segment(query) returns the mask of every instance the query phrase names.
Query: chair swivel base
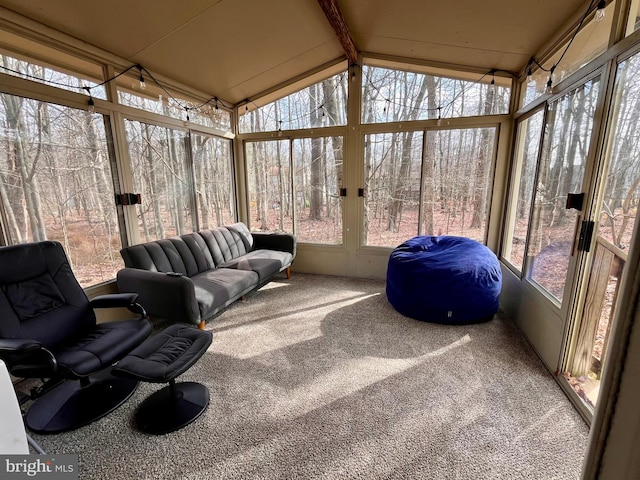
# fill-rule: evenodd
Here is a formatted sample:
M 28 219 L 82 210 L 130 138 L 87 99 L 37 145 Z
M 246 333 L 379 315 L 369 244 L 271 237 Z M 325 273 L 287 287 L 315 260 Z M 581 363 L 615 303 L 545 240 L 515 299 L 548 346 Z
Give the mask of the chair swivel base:
M 28 429 L 36 433 L 46 434 L 64 432 L 78 428 L 97 420 L 110 413 L 126 401 L 134 393 L 139 383 L 136 379 L 114 377 L 108 370 L 93 374 L 88 384 L 83 385 L 79 380 L 66 380 L 42 396 L 35 400 L 26 413 L 25 422 Z
M 194 382 L 184 382 L 176 383 L 172 379 L 167 386 L 154 393 L 142 402 L 137 411 L 135 418 L 138 429 L 146 433 L 159 435 L 175 431 L 193 422 L 205 411 L 209 403 L 209 391 L 204 385 Z

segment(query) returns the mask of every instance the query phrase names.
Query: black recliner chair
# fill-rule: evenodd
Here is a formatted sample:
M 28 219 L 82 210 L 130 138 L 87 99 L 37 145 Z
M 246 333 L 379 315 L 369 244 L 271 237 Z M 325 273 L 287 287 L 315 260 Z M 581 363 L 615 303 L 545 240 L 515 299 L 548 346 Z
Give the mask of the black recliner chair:
M 136 302 L 137 294 L 118 294 L 102 295 L 89 301 L 73 274 L 62 246 L 58 242 L 45 241 L 4 247 L 0 247 L 0 357 L 6 364 L 10 373 L 17 377 L 42 379 L 45 383 L 32 389 L 29 400 L 34 399 L 25 416 L 25 423 L 30 430 L 40 433 L 51 433 L 72 430 L 98 419 L 111 412 L 130 397 L 138 385 L 138 381 L 110 375 L 111 366 L 141 343 L 152 332 L 152 325 L 146 318 L 146 311 Z M 94 308 L 105 308 L 124 307 L 138 314 L 139 318 L 97 324 Z

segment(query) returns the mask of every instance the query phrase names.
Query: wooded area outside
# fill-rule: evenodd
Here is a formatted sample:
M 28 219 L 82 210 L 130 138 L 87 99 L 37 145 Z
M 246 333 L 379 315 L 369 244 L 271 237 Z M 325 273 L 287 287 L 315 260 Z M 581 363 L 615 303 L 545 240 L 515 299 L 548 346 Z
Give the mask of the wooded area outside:
M 111 130 L 108 116 L 2 93 L 0 108 L 0 193 L 3 221 L 10 243 L 20 243 L 50 239 L 60 241 L 64 246 L 76 276 L 83 287 L 111 280 L 123 265 L 119 252 L 121 246 L 120 225 L 115 200 L 114 179 L 116 175 L 113 148 L 108 134 Z M 141 192 L 143 203 L 137 207 L 141 241 L 145 241 L 193 231 L 198 224 L 204 228 L 235 221 L 235 192 L 230 140 L 133 121 L 125 120 L 125 126 L 136 194 Z M 1 62 L 16 71 L 22 71 L 31 78 L 39 76 L 57 84 L 82 85 L 84 80 L 35 65 L 0 55 Z
M 524 268 L 525 248 L 529 227 L 529 223 L 533 198 L 535 178 L 543 126 L 544 112 L 542 108 L 532 115 L 519 122 L 517 127 L 516 144 L 513 164 L 511 197 L 515 203 L 512 207 L 505 232 L 505 239 L 503 253 L 503 258 L 520 272 Z
M 365 139 L 365 244 L 375 246 L 395 246 L 416 235 L 450 235 L 463 236 L 484 242 L 495 151 L 496 128 L 470 128 L 367 135 Z
M 86 286 L 113 278 L 122 261 L 118 252 L 121 247 L 118 219 L 114 205 L 114 190 L 111 172 L 111 146 L 107 138 L 108 117 L 79 110 L 2 93 L 0 97 L 0 126 L 2 130 L 0 156 L 0 194 L 4 224 L 11 243 L 20 243 L 50 239 L 60 241 L 65 248 L 72 266 L 81 284 Z M 32 76 L 45 75 L 41 67 L 0 56 L 1 61 L 16 70 L 20 69 Z M 69 76 L 52 77 L 48 72 L 48 77 L 63 82 L 74 81 Z
M 509 110 L 511 87 L 504 85 L 491 74 L 478 75 L 478 81 L 471 81 L 412 72 L 404 70 L 396 70 L 364 65 L 363 70 L 362 123 L 379 123 L 446 118 L 456 118 L 488 115 L 507 114 Z
M 467 236 L 484 242 L 495 153 L 496 130 L 492 128 L 444 129 L 366 135 L 364 158 L 365 180 L 365 216 L 363 220 L 363 245 L 393 247 L 418 233 Z M 299 240 L 320 243 L 341 243 L 342 213 L 338 191 L 342 184 L 342 138 L 324 138 L 289 140 L 250 141 L 245 144 L 247 163 L 251 228 L 259 230 L 290 231 L 294 224 Z M 363 86 L 363 123 L 436 119 L 440 116 L 459 117 L 508 113 L 510 88 L 491 83 L 492 76 L 477 82 L 365 66 Z M 346 101 L 345 72 L 261 108 L 247 111 L 240 119 L 241 131 L 255 132 L 338 125 L 346 123 Z M 295 167 L 291 170 L 290 155 Z
M 250 225 L 253 230 L 294 232 L 294 224 L 298 241 L 328 244 L 342 244 L 342 201 L 338 191 L 342 184 L 343 144 L 343 137 L 313 137 L 303 139 L 250 142 L 246 143 L 246 152 L 248 179 Z
M 347 119 L 347 72 L 343 72 L 256 109 L 253 104 L 247 103 L 244 111 L 240 110 L 240 116 L 238 120 L 240 133 L 248 133 L 305 129 L 326 126 L 333 126 L 346 125 Z
M 591 406 L 595 406 L 598 396 L 598 389 L 588 392 L 588 385 L 598 381 L 602 373 L 623 270 L 631 247 L 631 239 L 637 218 L 640 195 L 640 134 L 637 127 L 640 115 L 640 54 L 636 55 L 618 65 L 616 79 L 610 134 L 605 152 L 605 161 L 601 175 L 604 191 L 602 199 L 592 266 L 590 270 L 587 293 L 574 353 L 564 374 L 578 394 Z

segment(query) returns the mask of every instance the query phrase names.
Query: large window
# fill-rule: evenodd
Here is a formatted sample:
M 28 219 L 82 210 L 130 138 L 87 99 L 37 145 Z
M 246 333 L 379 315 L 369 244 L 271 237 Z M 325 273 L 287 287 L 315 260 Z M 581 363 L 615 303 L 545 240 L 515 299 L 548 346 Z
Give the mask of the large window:
M 314 137 L 289 140 L 247 142 L 245 148 L 247 163 L 248 191 L 248 200 L 251 229 L 261 231 L 282 231 L 295 233 L 299 242 L 327 244 L 342 244 L 342 200 L 339 195 L 339 190 L 342 184 L 343 137 Z
M 493 175 L 493 164 L 495 156 L 496 129 L 491 127 L 437 130 L 367 135 L 365 139 L 365 211 L 363 244 L 373 246 L 394 247 L 408 238 L 419 234 L 430 235 L 457 235 L 472 238 L 484 243 Z
M 206 229 L 235 222 L 236 216 L 235 187 L 235 182 L 231 151 L 231 140 L 200 134 L 191 133 L 191 144 L 193 152 L 193 163 L 194 169 L 196 198 L 198 210 L 199 228 Z
M 135 193 L 141 193 L 142 203 L 137 206 L 139 232 L 141 241 L 146 242 L 191 232 L 196 229 L 194 214 L 195 212 L 192 191 L 193 182 L 187 156 L 187 132 L 135 121 L 126 120 L 125 125 L 133 175 Z
M 395 246 L 418 233 L 421 171 L 422 163 L 423 131 L 395 133 L 373 134 L 365 136 L 365 189 L 364 244 L 372 246 Z
M 295 229 L 298 241 L 315 243 L 336 244 L 342 244 L 342 199 L 339 195 L 339 190 L 342 185 L 343 141 L 342 137 L 313 137 L 293 140 L 293 153 L 294 175 L 296 202 Z
M 56 240 L 64 246 L 75 274 L 83 287 L 112 279 L 123 265 L 119 253 L 121 246 L 114 196 L 110 147 L 106 134 L 107 118 L 90 112 L 0 93 L 0 196 L 5 230 L 9 243 L 15 244 L 33 241 Z

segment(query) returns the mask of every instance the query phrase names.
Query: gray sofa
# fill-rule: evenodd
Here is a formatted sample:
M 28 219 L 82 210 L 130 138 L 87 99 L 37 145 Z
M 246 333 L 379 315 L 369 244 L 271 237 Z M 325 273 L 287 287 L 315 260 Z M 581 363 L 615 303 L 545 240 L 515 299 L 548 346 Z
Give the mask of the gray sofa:
M 138 302 L 144 306 L 150 316 L 181 322 L 194 323 L 204 329 L 204 322 L 247 293 L 265 284 L 275 275 L 284 270 L 290 279 L 290 267 L 296 255 L 296 241 L 293 235 L 287 234 L 251 233 L 243 222 L 230 225 L 122 248 L 121 253 L 126 267 L 117 273 L 117 284 L 120 292 L 134 292 L 139 294 Z

